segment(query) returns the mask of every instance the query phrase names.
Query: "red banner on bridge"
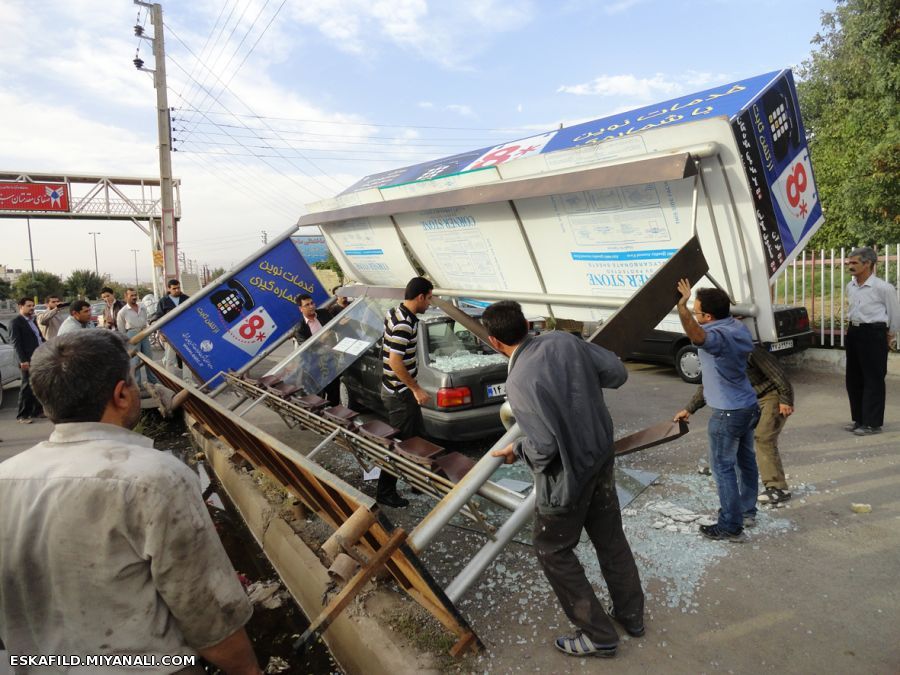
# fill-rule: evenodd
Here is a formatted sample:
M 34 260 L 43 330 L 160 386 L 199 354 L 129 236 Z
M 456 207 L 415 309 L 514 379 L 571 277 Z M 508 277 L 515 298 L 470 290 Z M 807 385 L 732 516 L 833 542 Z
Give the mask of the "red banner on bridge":
M 53 183 L 0 182 L 0 211 L 66 212 L 70 211 L 69 200 L 69 188 L 67 184 Z

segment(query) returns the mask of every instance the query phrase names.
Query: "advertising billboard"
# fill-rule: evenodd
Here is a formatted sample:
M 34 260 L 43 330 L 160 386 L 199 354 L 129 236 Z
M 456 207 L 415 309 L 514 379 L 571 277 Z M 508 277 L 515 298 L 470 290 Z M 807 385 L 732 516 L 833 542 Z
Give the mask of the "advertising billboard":
M 327 261 L 329 253 L 324 236 L 320 235 L 294 235 L 291 238 L 300 253 L 306 262 L 310 265 Z
M 574 149 L 603 148 L 628 142 L 638 147 L 646 132 L 668 129 L 715 118 L 726 118 L 732 126 L 732 135 L 740 150 L 740 158 L 755 206 L 755 219 L 763 244 L 767 274 L 771 279 L 788 263 L 824 221 L 809 156 L 793 78 L 790 70 L 771 72 L 647 106 L 530 137 L 366 177 L 345 192 L 377 187 L 386 195 L 386 188 L 415 180 L 431 180 L 455 173 L 472 171 L 489 166 L 502 167 L 536 156 L 547 156 L 547 166 L 552 166 L 554 154 L 562 158 Z M 598 151 L 596 161 L 603 159 Z
M 221 371 L 238 369 L 284 333 L 293 329 L 300 317 L 296 302 L 297 296 L 307 293 L 318 305 L 327 300 L 328 294 L 289 238 L 280 245 L 261 255 L 218 286 L 202 290 L 203 297 L 180 315 L 174 318 L 160 329 L 165 337 L 202 381 L 208 381 Z
M 64 183 L 0 182 L 0 211 L 66 212 L 70 210 L 68 185 Z

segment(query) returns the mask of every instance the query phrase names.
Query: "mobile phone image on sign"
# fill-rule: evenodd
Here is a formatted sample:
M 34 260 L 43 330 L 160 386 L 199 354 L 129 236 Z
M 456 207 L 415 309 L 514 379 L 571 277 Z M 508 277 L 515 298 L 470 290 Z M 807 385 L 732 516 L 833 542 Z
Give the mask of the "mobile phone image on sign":
M 241 349 L 251 356 L 255 356 L 278 327 L 264 307 L 259 307 L 224 334 L 223 339 Z
M 809 220 L 811 214 L 818 201 L 818 196 L 807 151 L 803 150 L 787 166 L 773 184 L 773 192 L 781 212 L 795 242 L 800 240 L 805 226 Z

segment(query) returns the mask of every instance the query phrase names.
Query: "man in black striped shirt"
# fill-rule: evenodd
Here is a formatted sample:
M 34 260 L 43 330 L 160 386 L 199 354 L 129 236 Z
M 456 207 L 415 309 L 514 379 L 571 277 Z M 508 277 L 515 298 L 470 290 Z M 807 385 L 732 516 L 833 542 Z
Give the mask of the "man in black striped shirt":
M 382 400 L 388 413 L 388 423 L 400 430 L 399 436 L 403 439 L 425 435 L 421 407 L 430 397 L 416 382 L 417 364 L 418 314 L 425 312 L 431 304 L 433 284 L 423 277 L 413 277 L 406 286 L 403 303 L 389 311 L 385 319 L 382 347 L 383 374 Z M 396 488 L 397 478 L 382 470 L 377 486 L 376 499 L 379 503 L 395 507 L 406 507 L 409 502 L 398 494 Z

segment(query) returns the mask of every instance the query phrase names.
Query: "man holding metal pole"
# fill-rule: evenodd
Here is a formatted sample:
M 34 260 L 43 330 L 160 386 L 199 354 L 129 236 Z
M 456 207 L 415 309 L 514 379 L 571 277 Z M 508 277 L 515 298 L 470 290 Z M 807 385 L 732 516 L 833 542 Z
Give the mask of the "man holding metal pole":
M 632 551 L 624 534 L 614 476 L 613 422 L 603 400 L 602 388 L 619 388 L 627 379 L 627 370 L 614 353 L 564 332 L 551 332 L 535 337 L 529 336 L 527 322 L 518 303 L 504 300 L 487 307 L 482 317 L 493 347 L 510 358 L 509 374 L 506 384 L 509 403 L 525 437 L 491 454 L 511 463 L 521 457 L 535 474 L 536 508 L 533 538 L 537 559 L 570 621 L 578 628 L 576 635 L 556 638 L 555 646 L 568 655 L 612 658 L 616 653 L 619 636 L 610 619 L 617 621 L 632 638 L 644 635 L 644 595 Z M 583 529 L 587 532 L 595 548 L 613 605 L 607 611 L 597 598 L 574 551 Z

